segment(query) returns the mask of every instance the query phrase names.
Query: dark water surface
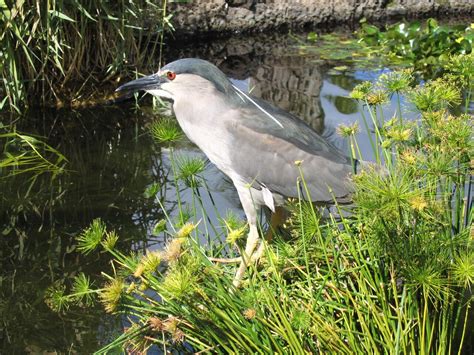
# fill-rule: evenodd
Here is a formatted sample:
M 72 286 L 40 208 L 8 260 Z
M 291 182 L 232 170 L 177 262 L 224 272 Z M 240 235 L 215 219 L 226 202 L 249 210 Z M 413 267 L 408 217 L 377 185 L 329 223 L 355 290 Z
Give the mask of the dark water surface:
M 163 218 L 163 213 L 157 204 L 142 194 L 154 181 L 160 185 L 159 197 L 173 217 L 176 213 L 176 197 L 170 172 L 169 151 L 152 141 L 146 127 L 156 116 L 147 105 L 150 100 L 143 99 L 139 110 L 132 101 L 113 106 L 77 111 L 33 111 L 17 126 L 20 131 L 45 136 L 48 143 L 63 153 L 69 161 L 68 172 L 51 180 L 45 175 L 32 185 L 25 175 L 1 182 L 0 293 L 0 349 L 2 354 L 38 353 L 47 351 L 91 353 L 123 330 L 123 320 L 106 315 L 100 305 L 90 311 L 74 308 L 63 314 L 52 313 L 44 302 L 44 292 L 52 283 L 68 280 L 81 271 L 98 279 L 102 270 L 109 270 L 109 257 L 95 251 L 85 258 L 76 253 L 74 237 L 96 218 L 101 218 L 110 230 L 115 229 L 120 237 L 120 247 L 124 250 L 139 250 L 162 247 L 163 236 L 152 236 L 153 225 Z M 236 38 L 208 43 L 182 44 L 168 48 L 165 57 L 165 62 L 184 57 L 200 57 L 214 62 L 240 87 L 297 115 L 343 150 L 347 152 L 347 145 L 335 132 L 338 124 L 350 124 L 360 118 L 355 103 L 347 98 L 351 89 L 361 81 L 374 79 L 386 69 L 378 67 L 376 63 L 369 65 L 356 64 L 350 60 L 322 60 L 316 53 L 298 48 L 296 40 L 290 36 L 265 36 L 260 38 Z M 219 212 L 223 215 L 230 209 L 242 216 L 238 198 L 230 182 L 212 165 L 208 165 L 205 174 Z M 191 143 L 185 142 L 176 147 L 176 155 L 203 155 Z M 370 155 L 367 133 L 361 124 L 360 142 L 363 153 Z M 218 216 L 205 195 L 208 213 L 213 220 Z M 391 117 L 396 110 L 394 104 L 387 109 L 386 117 Z M 183 187 L 184 199 L 189 201 L 191 194 Z

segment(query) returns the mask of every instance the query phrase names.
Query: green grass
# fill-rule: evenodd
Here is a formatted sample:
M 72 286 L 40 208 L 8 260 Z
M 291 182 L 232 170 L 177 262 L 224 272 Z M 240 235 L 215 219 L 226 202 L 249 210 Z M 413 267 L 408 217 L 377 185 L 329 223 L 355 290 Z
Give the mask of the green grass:
M 51 173 L 53 177 L 57 174 L 64 172 L 67 159 L 59 152 L 47 144 L 37 137 L 20 133 L 7 126 L 0 126 L 0 143 L 2 146 L 2 151 L 0 155 L 0 178 L 4 178 L 20 174 L 29 174 L 32 181 L 39 175 L 46 172 Z
M 143 68 L 153 63 L 156 69 L 159 64 L 165 29 L 172 29 L 169 16 L 166 12 L 166 1 L 133 0 L 105 1 L 28 0 L 24 1 L 16 0 L 8 1 L 0 0 L 0 71 L 2 78 L 0 85 L 0 110 L 12 110 L 20 112 L 27 106 L 71 106 L 76 107 L 96 102 L 104 83 L 115 83 L 122 76 L 130 76 L 135 72 L 135 68 Z
M 265 255 L 258 265 L 251 265 L 241 288 L 232 288 L 235 265 L 215 265 L 208 256 L 235 256 L 244 243 L 241 237 L 228 237 L 234 231 L 241 235 L 246 226 L 232 215 L 222 217 L 222 226 L 211 226 L 207 220 L 197 221 L 197 209 L 205 214 L 198 186 L 205 187 L 206 183 L 199 174 L 203 168 L 202 162 L 172 158 L 178 197 L 182 186 L 190 186 L 193 196 L 192 206 L 179 205 L 182 210 L 178 224 L 169 218 L 159 228 L 172 237 L 163 251 L 126 255 L 115 247 L 117 234 L 101 229 L 102 237 L 89 231 L 98 229 L 93 226 L 77 238 L 85 253 L 100 246 L 114 257 L 114 274 L 104 276 L 106 280 L 102 288 L 89 287 L 88 279 L 83 275 L 73 284 L 72 293 L 67 295 L 62 284 L 52 287 L 48 301 L 52 306 L 84 300 L 87 286 L 91 295 L 97 294 L 108 312 L 134 317 L 133 325 L 97 353 L 106 353 L 114 349 L 143 350 L 154 344 L 163 350 L 206 351 L 217 353 L 352 353 L 435 354 L 460 353 L 472 344 L 472 325 L 468 325 L 473 300 L 472 283 L 474 279 L 473 212 L 469 205 L 473 154 L 472 117 L 466 113 L 453 114 L 471 94 L 471 87 L 452 69 L 451 77 L 411 88 L 412 74 L 406 71 L 382 77 L 377 83 L 359 85 L 350 95 L 360 104 L 363 123 L 377 132 L 372 142 L 375 157 L 386 164 L 385 170 L 375 166 L 354 177 L 354 206 L 348 215 L 336 204 L 339 216 L 324 217 L 319 208 L 299 199 L 289 201 L 290 215 L 283 231 L 267 244 Z M 405 95 L 419 111 L 418 121 L 410 122 L 403 118 L 402 107 L 390 121 L 383 117 L 381 107 L 390 95 Z M 353 157 L 361 158 L 354 126 L 338 130 L 349 140 Z M 457 83 L 464 83 L 465 97 L 456 88 Z M 473 54 L 463 57 L 463 61 L 474 61 Z M 146 196 L 156 198 L 151 187 Z M 303 175 L 300 183 L 305 188 Z

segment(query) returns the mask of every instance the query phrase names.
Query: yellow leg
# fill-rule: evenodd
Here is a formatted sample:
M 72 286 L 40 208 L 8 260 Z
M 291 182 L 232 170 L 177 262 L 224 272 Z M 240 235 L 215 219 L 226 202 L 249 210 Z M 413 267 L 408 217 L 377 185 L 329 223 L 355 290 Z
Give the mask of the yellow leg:
M 255 225 L 250 225 L 250 229 L 246 244 L 245 250 L 241 257 L 242 259 L 233 281 L 233 285 L 236 287 L 239 287 L 244 274 L 247 268 L 247 264 L 251 259 L 254 251 L 258 243 L 259 236 L 257 226 Z
M 261 258 L 265 249 L 265 240 L 269 241 L 272 239 L 276 229 L 286 220 L 287 212 L 283 208 L 277 207 L 276 211 L 271 216 L 269 228 L 265 234 L 265 239 L 260 242 L 258 249 L 254 252 L 259 240 L 258 230 L 255 225 L 251 225 L 249 234 L 246 245 L 245 251 L 241 258 L 240 265 L 236 273 L 233 283 L 234 287 L 239 287 L 248 264 L 256 262 Z
M 276 207 L 275 213 L 272 213 L 270 219 L 270 223 L 268 228 L 265 234 L 264 240 L 260 244 L 257 250 L 253 255 L 251 261 L 256 263 L 260 259 L 263 254 L 265 247 L 265 241 L 271 241 L 276 232 L 277 228 L 282 225 L 285 221 L 287 217 L 287 211 L 282 207 Z

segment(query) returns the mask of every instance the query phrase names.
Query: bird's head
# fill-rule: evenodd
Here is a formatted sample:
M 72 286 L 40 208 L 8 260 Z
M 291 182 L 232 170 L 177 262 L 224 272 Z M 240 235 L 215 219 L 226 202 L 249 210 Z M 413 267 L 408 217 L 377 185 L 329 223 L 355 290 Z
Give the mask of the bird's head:
M 204 60 L 191 58 L 186 58 L 175 61 L 168 64 L 161 68 L 157 73 L 134 80 L 119 87 L 116 91 L 127 93 L 133 93 L 139 91 L 145 91 L 153 95 L 173 100 L 179 95 L 184 95 L 189 94 L 204 88 L 214 88 L 226 95 L 230 95 L 234 93 L 232 84 L 222 71 L 221 71 L 214 65 Z

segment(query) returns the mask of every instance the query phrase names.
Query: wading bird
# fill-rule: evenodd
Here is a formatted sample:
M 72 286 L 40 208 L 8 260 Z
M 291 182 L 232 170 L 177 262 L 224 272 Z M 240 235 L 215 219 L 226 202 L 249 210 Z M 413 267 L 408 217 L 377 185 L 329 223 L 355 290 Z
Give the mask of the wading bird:
M 346 202 L 350 200 L 351 185 L 349 177 L 354 168 L 350 158 L 343 154 L 297 117 L 266 102 L 245 93 L 235 86 L 215 65 L 203 60 L 190 58 L 175 61 L 164 66 L 156 73 L 127 83 L 119 87 L 117 91 L 128 93 L 144 90 L 152 95 L 172 100 L 174 112 L 182 129 L 189 139 L 198 146 L 217 167 L 231 179 L 236 188 L 249 225 L 249 232 L 246 243 L 234 281 L 235 286 L 239 285 L 250 260 L 255 260 L 262 254 L 264 245 L 262 240 L 258 248 L 259 238 L 257 219 L 260 209 L 265 206 L 275 213 L 275 207 L 284 205 L 286 198 L 300 196 L 314 202 L 326 202 L 335 201 Z M 298 188 L 298 179 L 304 175 L 305 189 Z

